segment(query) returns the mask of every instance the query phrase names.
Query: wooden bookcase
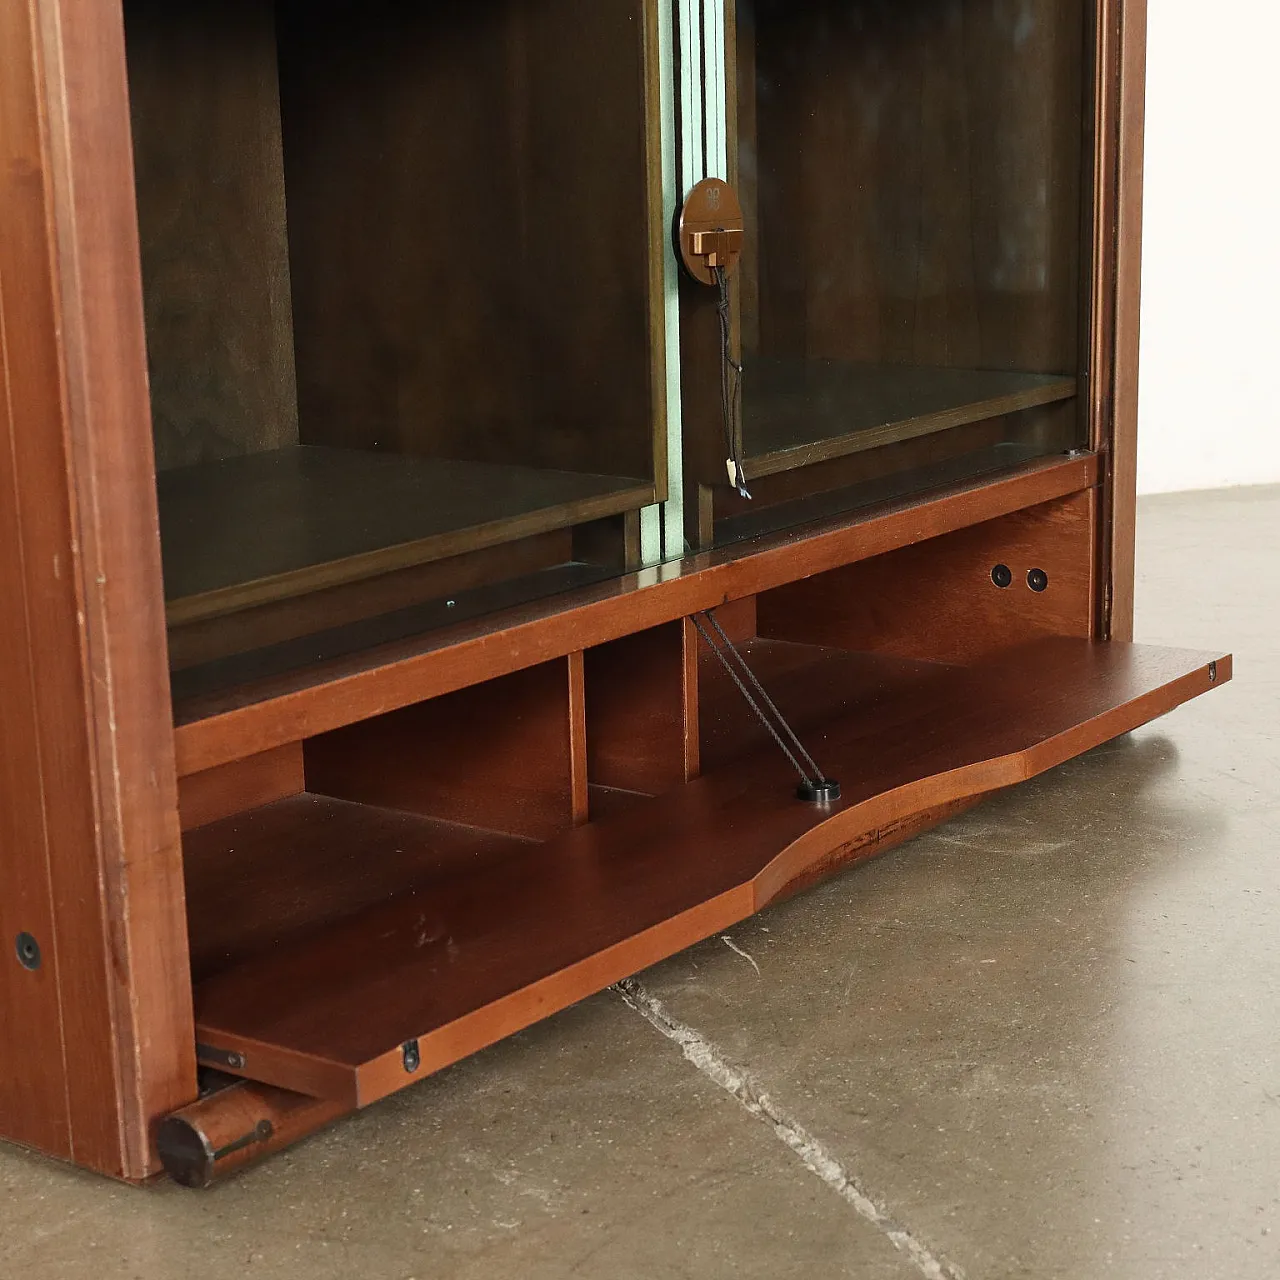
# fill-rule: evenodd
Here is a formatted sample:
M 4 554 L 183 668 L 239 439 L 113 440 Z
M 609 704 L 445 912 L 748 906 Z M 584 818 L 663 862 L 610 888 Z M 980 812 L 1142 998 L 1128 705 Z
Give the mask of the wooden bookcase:
M 643 0 L 491 0 L 469 5 L 287 0 L 0 0 L 0 714 L 0 1136 L 129 1182 L 169 1173 L 197 1186 L 259 1158 L 810 884 L 1230 679 L 1230 657 L 1131 644 L 1144 31 L 1142 0 L 1035 0 L 1030 31 L 1004 31 L 1009 6 L 966 0 L 959 43 L 930 3 Z M 692 183 L 710 175 L 738 185 L 747 247 L 725 299 L 730 355 L 744 366 L 740 448 L 751 500 L 726 484 L 716 292 L 675 275 L 669 223 Z M 842 792 L 824 805 L 799 801 L 790 768 L 703 638 L 714 619 Z

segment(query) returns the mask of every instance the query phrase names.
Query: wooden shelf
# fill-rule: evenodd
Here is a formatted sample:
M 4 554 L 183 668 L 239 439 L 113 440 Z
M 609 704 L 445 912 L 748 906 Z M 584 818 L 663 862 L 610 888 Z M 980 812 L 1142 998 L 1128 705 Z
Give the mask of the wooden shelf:
M 529 850 L 532 840 L 436 819 L 304 794 L 208 826 L 184 840 L 186 892 L 193 907 L 188 917 L 193 979 L 197 982 L 275 948 L 288 946 L 325 926 L 410 889 L 419 882 L 438 881 L 474 864 L 494 868 L 505 858 Z
M 158 483 L 168 622 L 173 625 L 215 616 L 637 509 L 654 500 L 654 484 L 632 478 L 302 445 L 161 472 Z
M 1087 489 L 1100 480 L 1098 456 L 1038 459 L 1006 474 L 967 480 L 923 497 L 917 494 L 765 537 L 748 549 L 734 546 L 610 580 L 553 598 L 545 598 L 334 661 L 175 699 L 177 764 L 180 776 L 196 773 L 530 665 L 596 645 L 832 569 Z
M 952 669 L 943 665 L 755 636 L 737 646 L 770 695 L 822 764 L 822 752 L 832 728 L 848 715 L 874 719 L 884 729 L 883 717 L 905 700 L 911 708 L 936 684 L 945 685 L 955 677 Z M 761 750 L 776 750 L 769 735 L 709 648 L 700 642 L 698 683 L 701 758 L 704 771 L 712 772 Z
M 873 851 L 917 814 L 1011 785 L 1143 723 L 1230 678 L 1230 659 L 1212 654 L 1050 638 L 970 668 L 894 662 L 793 645 L 771 651 L 793 674 L 778 691 L 785 710 L 825 702 L 840 713 L 809 732 L 815 755 L 844 785 L 843 801 L 826 810 L 796 802 L 789 766 L 772 747 L 544 844 L 517 846 L 507 837 L 443 831 L 441 823 L 304 796 L 190 834 L 186 855 L 195 888 L 234 850 L 237 899 L 253 903 L 258 922 L 231 921 L 227 895 L 188 894 L 203 978 L 194 989 L 198 1041 L 214 1050 L 241 1054 L 247 1077 L 352 1105 L 368 1103 L 751 914 L 822 869 Z M 280 886 L 307 883 L 317 865 L 327 868 L 316 924 L 303 925 L 304 910 Z M 400 892 L 369 906 L 368 866 Z M 416 1040 L 421 1066 L 407 1071 L 402 1046 Z M 349 914 L 331 918 L 350 880 Z M 280 927 L 269 924 L 276 901 L 283 902 Z M 259 894 L 255 881 L 264 876 L 276 888 Z
M 893 365 L 864 365 L 825 360 L 763 360 L 748 368 L 743 395 L 745 453 L 750 476 L 765 476 L 1071 398 L 1078 392 L 1075 377 L 1034 373 Z

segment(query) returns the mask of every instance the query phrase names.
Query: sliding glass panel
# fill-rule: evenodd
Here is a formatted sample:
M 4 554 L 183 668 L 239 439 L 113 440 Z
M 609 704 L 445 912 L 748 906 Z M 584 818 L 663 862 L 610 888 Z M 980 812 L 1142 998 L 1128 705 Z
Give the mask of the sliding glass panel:
M 733 182 L 744 206 L 745 249 L 733 279 L 732 302 L 741 372 L 741 416 L 728 432 L 722 423 L 718 344 L 706 318 L 716 300 L 688 287 L 688 321 L 703 337 L 686 351 L 688 467 L 700 493 L 697 517 L 687 522 L 691 540 L 706 546 L 900 493 L 961 479 L 1083 444 L 1082 332 L 1085 316 L 1087 103 L 1093 90 L 1089 5 L 1082 0 L 729 0 L 729 49 L 737 51 L 726 100 Z M 733 469 L 744 475 L 749 500 L 728 483 Z
M 639 560 L 640 511 L 665 497 L 666 403 L 657 2 L 653 0 L 277 0 L 125 0 L 165 579 L 176 688 L 192 690 L 349 651 L 621 571 Z

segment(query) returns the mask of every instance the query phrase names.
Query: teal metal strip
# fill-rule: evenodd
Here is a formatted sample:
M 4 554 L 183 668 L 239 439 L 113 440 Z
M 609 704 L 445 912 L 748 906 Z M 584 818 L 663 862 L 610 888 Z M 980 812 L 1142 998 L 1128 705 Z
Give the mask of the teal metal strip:
M 684 552 L 684 499 L 679 288 L 679 270 L 671 234 L 664 234 L 664 285 L 668 498 L 663 510 L 663 548 L 666 558 L 680 558 Z M 659 29 L 663 212 L 664 228 L 673 228 L 678 208 L 683 202 L 683 189 L 679 186 L 680 168 L 676 153 L 677 128 L 676 123 L 675 55 L 672 4 L 667 0 L 660 0 Z M 692 12 L 695 0 L 680 0 L 682 22 L 686 12 Z M 681 86 L 682 100 L 691 77 L 683 74 Z M 685 115 L 685 121 L 698 118 Z
M 679 0 L 681 23 L 681 38 L 680 53 L 684 184 L 682 189 L 686 193 L 706 175 L 704 154 L 704 134 L 705 126 L 703 106 L 702 0 Z
M 725 45 L 726 37 L 725 4 L 734 0 L 704 0 L 705 96 L 706 131 L 705 176 L 728 180 L 727 148 L 727 107 Z

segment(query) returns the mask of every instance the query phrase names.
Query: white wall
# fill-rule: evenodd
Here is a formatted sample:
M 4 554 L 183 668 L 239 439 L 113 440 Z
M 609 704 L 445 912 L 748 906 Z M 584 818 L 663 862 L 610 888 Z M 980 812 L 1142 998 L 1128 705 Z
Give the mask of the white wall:
M 1139 489 L 1145 493 L 1280 481 L 1280 57 L 1280 0 L 1149 0 L 1146 192 L 1139 435 Z

